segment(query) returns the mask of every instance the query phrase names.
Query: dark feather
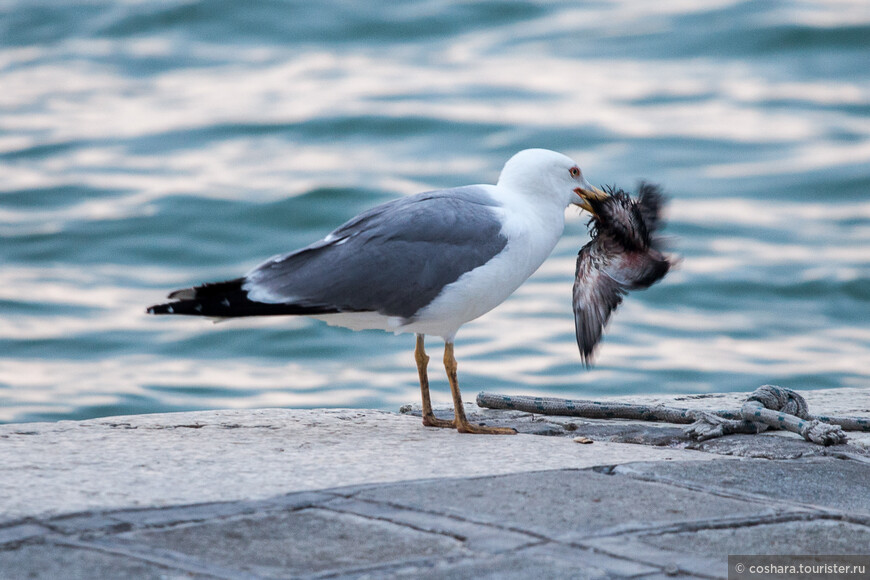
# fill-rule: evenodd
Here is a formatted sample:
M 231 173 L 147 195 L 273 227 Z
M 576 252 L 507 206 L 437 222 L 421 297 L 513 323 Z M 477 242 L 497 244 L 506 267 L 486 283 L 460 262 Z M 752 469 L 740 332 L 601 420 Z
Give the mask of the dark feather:
M 573 304 L 575 316 L 575 333 L 582 358 L 587 367 L 591 366 L 593 354 L 612 313 L 630 290 L 644 289 L 663 278 L 672 266 L 672 260 L 658 249 L 658 238 L 654 235 L 664 224 L 662 216 L 665 199 L 657 186 L 641 182 L 637 199 L 616 187 L 607 188 L 608 197 L 598 200 L 590 200 L 594 216 L 590 222 L 592 239 L 578 253 L 573 294 Z
M 580 252 L 578 256 L 573 297 L 576 339 L 585 365 L 590 368 L 592 362 L 592 355 L 612 312 L 617 308 L 626 293 L 625 289 L 595 265 L 590 246 L 586 245 Z
M 641 182 L 639 186 L 637 205 L 641 213 L 642 218 L 650 235 L 654 235 L 664 225 L 662 215 L 666 201 L 659 186 L 645 182 Z
M 157 315 L 188 315 L 221 318 L 274 315 L 309 315 L 334 313 L 338 311 L 333 307 L 319 305 L 279 304 L 270 304 L 249 300 L 247 291 L 242 288 L 244 277 L 228 281 L 205 284 L 201 286 L 176 290 L 167 297 L 175 301 L 149 307 L 145 312 Z

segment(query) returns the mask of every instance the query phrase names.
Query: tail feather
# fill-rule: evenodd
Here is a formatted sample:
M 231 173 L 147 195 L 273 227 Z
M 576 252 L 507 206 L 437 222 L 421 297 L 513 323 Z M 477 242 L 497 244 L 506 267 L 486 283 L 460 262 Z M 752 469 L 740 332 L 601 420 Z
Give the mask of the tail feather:
M 248 299 L 248 292 L 243 287 L 244 277 L 223 282 L 210 283 L 195 287 L 177 290 L 169 294 L 170 302 L 151 306 L 145 311 L 149 314 L 160 315 L 189 315 L 222 318 L 273 315 L 302 315 L 325 314 L 340 312 L 334 306 L 314 304 L 270 303 L 257 302 Z

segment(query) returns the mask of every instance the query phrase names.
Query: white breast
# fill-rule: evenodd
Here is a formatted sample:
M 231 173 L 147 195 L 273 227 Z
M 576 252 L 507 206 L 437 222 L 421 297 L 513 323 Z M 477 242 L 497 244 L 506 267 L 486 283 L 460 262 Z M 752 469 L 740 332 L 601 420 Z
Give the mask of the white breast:
M 494 208 L 503 223 L 501 232 L 508 240 L 504 249 L 487 263 L 463 275 L 455 282 L 446 286 L 439 296 L 415 317 L 415 321 L 396 330 L 400 332 L 414 332 L 439 336 L 451 341 L 461 325 L 482 315 L 499 305 L 539 268 L 553 250 L 564 228 L 564 208 L 554 207 L 531 207 L 522 199 L 503 200 L 505 208 Z

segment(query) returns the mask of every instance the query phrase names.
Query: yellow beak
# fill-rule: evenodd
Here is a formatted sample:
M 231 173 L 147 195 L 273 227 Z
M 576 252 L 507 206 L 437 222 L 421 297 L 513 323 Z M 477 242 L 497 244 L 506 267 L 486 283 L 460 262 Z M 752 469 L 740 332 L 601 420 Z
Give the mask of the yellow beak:
M 608 194 L 598 188 L 587 183 L 582 187 L 575 188 L 575 192 L 580 198 L 579 202 L 575 201 L 574 203 L 583 209 L 595 215 L 589 200 L 602 200 L 608 197 Z

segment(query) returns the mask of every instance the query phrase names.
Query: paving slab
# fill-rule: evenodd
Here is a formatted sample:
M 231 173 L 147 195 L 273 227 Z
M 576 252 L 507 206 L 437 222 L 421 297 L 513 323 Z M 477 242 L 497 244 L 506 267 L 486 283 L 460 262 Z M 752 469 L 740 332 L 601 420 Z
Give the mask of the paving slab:
M 870 463 L 861 461 L 819 457 L 794 461 L 745 460 L 733 462 L 710 462 L 696 466 L 681 462 L 641 462 L 626 466 L 615 466 L 614 472 L 632 477 L 709 490 L 715 490 L 719 493 L 768 498 L 773 501 L 832 509 L 870 520 Z
M 68 580 L 85 580 L 121 578 L 143 580 L 168 580 L 197 578 L 197 576 L 155 565 L 144 561 L 92 550 L 84 550 L 73 547 L 40 544 L 24 545 L 14 550 L 0 550 L 0 575 L 5 580 L 59 579 Z M 201 579 L 209 576 L 198 576 Z
M 658 568 L 638 566 L 631 564 L 630 568 L 622 563 L 615 565 L 616 571 L 608 567 L 618 560 L 587 550 L 568 549 L 554 551 L 537 548 L 516 553 L 495 555 L 485 559 L 467 558 L 455 560 L 443 559 L 429 566 L 408 566 L 387 571 L 390 578 L 403 579 L 427 578 L 449 580 L 469 580 L 488 579 L 525 580 L 541 578 L 557 580 L 600 580 L 610 578 L 635 578 L 646 572 L 653 574 Z M 340 578 L 371 580 L 384 577 L 367 572 L 356 575 L 344 575 Z M 619 571 L 625 571 L 629 575 L 622 575 Z
M 42 536 L 48 531 L 47 527 L 27 522 L 23 522 L 18 524 L 5 527 L 0 527 L 0 545 L 9 544 L 14 544 L 32 538 Z
M 655 534 L 618 538 L 592 539 L 584 544 L 603 552 L 620 554 L 629 553 L 640 562 L 652 567 L 660 567 L 696 576 L 727 578 L 728 555 L 746 554 L 819 554 L 830 555 L 868 554 L 867 548 L 870 544 L 870 528 L 846 522 L 829 520 L 801 520 L 783 523 L 698 529 L 688 532 Z
M 403 507 L 392 501 L 362 501 L 351 498 L 342 498 L 325 506 L 329 509 L 365 517 L 388 521 L 414 529 L 461 539 L 466 547 L 475 551 L 494 554 L 506 552 L 537 543 L 543 539 L 527 530 L 515 531 L 503 526 L 482 526 L 476 521 L 454 516 L 444 510 L 441 502 L 430 502 L 421 506 L 413 506 Z M 435 480 L 434 485 L 439 487 L 450 480 Z M 396 486 L 390 486 L 390 490 L 394 490 Z
M 689 552 L 697 556 L 711 556 L 727 564 L 727 554 L 852 554 L 857 550 L 865 553 L 870 543 L 870 527 L 836 520 L 798 521 L 742 527 L 714 528 L 671 534 L 649 535 L 641 538 L 641 542 L 673 552 L 678 545 L 681 552 Z
M 560 470 L 547 472 L 515 474 L 494 478 L 482 478 L 428 482 L 409 482 L 398 485 L 387 485 L 360 492 L 355 497 L 371 501 L 424 509 L 428 506 L 437 506 L 451 516 L 500 527 L 506 530 L 517 528 L 533 532 L 549 539 L 568 542 L 578 538 L 660 526 L 668 523 L 759 515 L 772 515 L 779 510 L 760 503 L 712 496 L 708 494 L 659 483 L 638 481 L 628 477 L 613 477 L 590 470 Z
M 430 559 L 437 556 L 447 558 L 463 556 L 467 553 L 462 541 L 449 535 L 428 533 L 380 519 L 363 517 L 329 510 L 309 509 L 264 516 L 251 516 L 176 528 L 123 534 L 121 538 L 158 548 L 169 549 L 226 567 L 233 566 L 241 572 L 249 572 L 262 577 L 275 578 L 370 566 Z

